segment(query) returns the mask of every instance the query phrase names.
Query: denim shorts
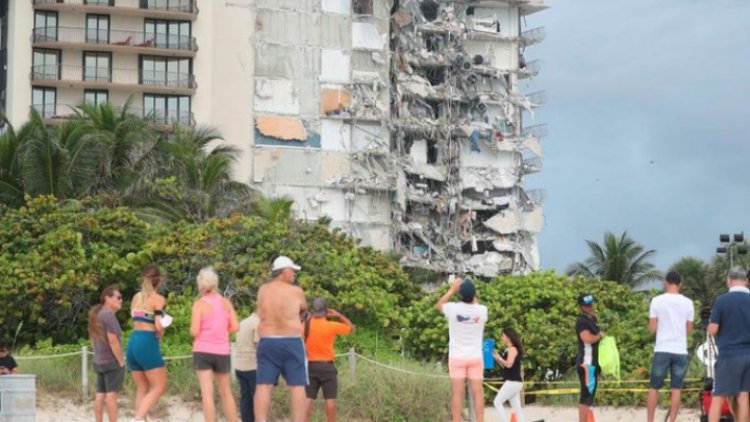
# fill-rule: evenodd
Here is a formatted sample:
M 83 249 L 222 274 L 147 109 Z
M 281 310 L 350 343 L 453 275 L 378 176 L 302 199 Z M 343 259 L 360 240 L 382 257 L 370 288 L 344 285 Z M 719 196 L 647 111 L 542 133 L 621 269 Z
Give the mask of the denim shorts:
M 684 379 L 687 371 L 688 355 L 677 354 L 662 352 L 655 352 L 653 358 L 650 374 L 650 383 L 649 387 L 653 389 L 660 389 L 664 384 L 668 371 L 670 376 L 670 389 L 680 389 L 684 388 Z
M 746 354 L 725 356 L 719 353 L 715 366 L 715 379 L 713 393 L 718 396 L 733 396 L 743 392 L 750 392 L 750 356 Z

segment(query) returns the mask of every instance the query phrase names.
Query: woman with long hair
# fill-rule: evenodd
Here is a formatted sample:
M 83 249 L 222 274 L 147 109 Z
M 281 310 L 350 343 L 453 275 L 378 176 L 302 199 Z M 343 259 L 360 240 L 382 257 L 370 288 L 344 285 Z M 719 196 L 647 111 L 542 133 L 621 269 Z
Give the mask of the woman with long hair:
M 231 387 L 230 334 L 236 332 L 239 325 L 236 312 L 231 302 L 218 293 L 219 283 L 218 274 L 210 267 L 202 269 L 197 276 L 197 286 L 201 297 L 196 300 L 192 308 L 190 333 L 194 337 L 193 350 L 193 358 L 194 368 L 200 385 L 204 417 L 206 422 L 216 422 L 216 410 L 214 400 L 213 378 L 216 378 L 225 416 L 229 422 L 237 422 L 237 410 Z
M 521 396 L 523 388 L 523 379 L 522 375 L 521 362 L 525 354 L 525 348 L 517 332 L 512 328 L 505 328 L 502 332 L 502 336 L 501 340 L 505 347 L 505 351 L 502 355 L 496 350 L 492 352 L 495 359 L 503 368 L 503 373 L 504 383 L 494 399 L 493 403 L 500 417 L 500 422 L 506 422 L 509 420 L 504 408 L 504 404 L 507 400 L 515 413 L 518 422 L 525 422 L 525 418 L 523 412 L 521 404 Z
M 165 363 L 162 356 L 159 342 L 163 331 L 162 321 L 166 299 L 158 293 L 164 278 L 157 265 L 151 264 L 142 271 L 142 277 L 141 289 L 133 298 L 131 305 L 131 318 L 133 322 L 133 330 L 127 345 L 126 360 L 136 386 L 135 409 L 135 416 L 130 422 L 139 422 L 144 421 L 150 411 L 167 389 L 167 373 Z
M 88 332 L 94 352 L 93 364 L 94 370 L 97 375 L 96 392 L 94 403 L 95 421 L 103 422 L 105 403 L 109 422 L 116 422 L 118 414 L 117 403 L 119 392 L 122 391 L 125 374 L 125 360 L 122 347 L 122 331 L 119 323 L 115 316 L 122 306 L 122 296 L 116 285 L 110 285 L 103 290 L 100 297 L 100 302 L 89 311 Z

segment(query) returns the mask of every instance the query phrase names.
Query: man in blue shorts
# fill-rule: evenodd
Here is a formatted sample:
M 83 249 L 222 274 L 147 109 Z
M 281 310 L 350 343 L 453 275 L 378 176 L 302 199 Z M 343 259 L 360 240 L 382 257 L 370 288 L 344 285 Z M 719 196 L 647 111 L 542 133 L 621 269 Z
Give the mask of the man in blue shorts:
M 267 422 L 273 386 L 277 383 L 279 375 L 283 376 L 290 389 L 291 397 L 291 422 L 303 422 L 306 403 L 306 393 L 305 388 L 308 383 L 307 361 L 302 334 L 302 315 L 306 312 L 307 306 L 303 290 L 295 284 L 296 272 L 302 269 L 288 257 L 280 256 L 272 263 L 272 280 L 261 286 L 258 292 L 257 303 L 259 321 L 258 332 L 260 338 L 257 350 L 257 383 L 254 402 L 255 418 L 257 422 Z
M 682 277 L 677 271 L 669 271 L 664 278 L 665 292 L 653 298 L 650 305 L 649 318 L 649 330 L 656 334 L 654 353 L 650 375 L 650 382 L 647 403 L 647 422 L 654 422 L 655 415 L 658 399 L 658 391 L 664 384 L 668 372 L 670 375 L 671 401 L 670 405 L 669 422 L 676 422 L 681 403 L 681 391 L 684 386 L 684 378 L 687 372 L 688 358 L 688 348 L 687 339 L 693 329 L 694 305 L 691 300 L 679 293 L 682 285 Z
M 722 405 L 727 397 L 738 396 L 736 421 L 748 421 L 750 416 L 750 293 L 747 274 L 742 267 L 735 266 L 729 271 L 728 282 L 729 292 L 722 295 L 714 301 L 708 332 L 717 339 L 718 355 L 715 366 L 715 376 L 712 401 L 709 413 L 709 422 L 719 422 L 721 414 Z

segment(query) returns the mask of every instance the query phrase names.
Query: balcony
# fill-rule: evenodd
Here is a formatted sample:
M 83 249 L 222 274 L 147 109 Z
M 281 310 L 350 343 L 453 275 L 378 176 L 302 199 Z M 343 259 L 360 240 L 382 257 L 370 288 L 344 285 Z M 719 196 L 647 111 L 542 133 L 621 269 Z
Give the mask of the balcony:
M 521 44 L 526 47 L 540 43 L 545 39 L 546 35 L 546 31 L 544 27 L 535 28 L 521 32 Z
M 195 0 L 33 0 L 33 5 L 35 9 L 43 10 L 70 11 L 89 13 L 117 14 L 134 16 L 172 19 L 195 20 L 199 11 Z
M 518 72 L 518 77 L 522 79 L 529 78 L 537 76 L 540 72 L 541 68 L 541 64 L 540 60 L 535 60 L 528 62 L 523 61 L 525 60 L 520 60 L 520 64 Z
M 112 69 L 105 67 L 88 67 L 73 65 L 42 65 L 31 67 L 31 79 L 35 86 L 66 87 L 76 87 L 94 89 L 120 89 L 130 91 L 163 94 L 176 94 L 191 95 L 195 93 L 197 86 L 194 75 L 186 73 L 155 71 L 157 72 L 141 72 L 136 69 Z
M 523 160 L 522 171 L 524 174 L 528 174 L 537 173 L 541 171 L 543 166 L 543 162 L 541 158 L 537 157 Z
M 194 37 L 147 33 L 136 31 L 113 30 L 109 31 L 104 30 L 88 29 L 80 27 L 54 27 L 50 28 L 34 28 L 32 35 L 33 47 L 59 49 L 65 48 L 92 51 L 125 52 L 140 54 L 150 54 L 163 56 L 184 57 L 194 57 L 198 47 Z
M 523 136 L 530 137 L 534 137 L 538 139 L 548 136 L 548 124 L 539 124 L 537 125 L 527 126 L 523 128 L 522 132 Z
M 142 108 L 134 108 L 130 107 L 129 112 L 139 117 L 153 122 L 156 128 L 160 130 L 171 130 L 173 123 L 177 123 L 187 126 L 195 126 L 196 123 L 193 112 L 161 111 L 147 111 Z M 36 104 L 31 107 L 36 109 L 47 124 L 61 124 L 75 117 L 76 117 L 75 108 L 77 106 L 66 104 L 56 104 Z

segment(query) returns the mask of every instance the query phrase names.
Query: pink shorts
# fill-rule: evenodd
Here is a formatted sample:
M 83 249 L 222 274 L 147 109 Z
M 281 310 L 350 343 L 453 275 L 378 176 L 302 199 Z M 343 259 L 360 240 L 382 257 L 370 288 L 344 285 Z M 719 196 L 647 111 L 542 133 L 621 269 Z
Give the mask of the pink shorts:
M 462 359 L 458 358 L 451 358 L 449 361 L 449 378 L 456 379 L 483 380 L 484 366 L 483 358 Z

